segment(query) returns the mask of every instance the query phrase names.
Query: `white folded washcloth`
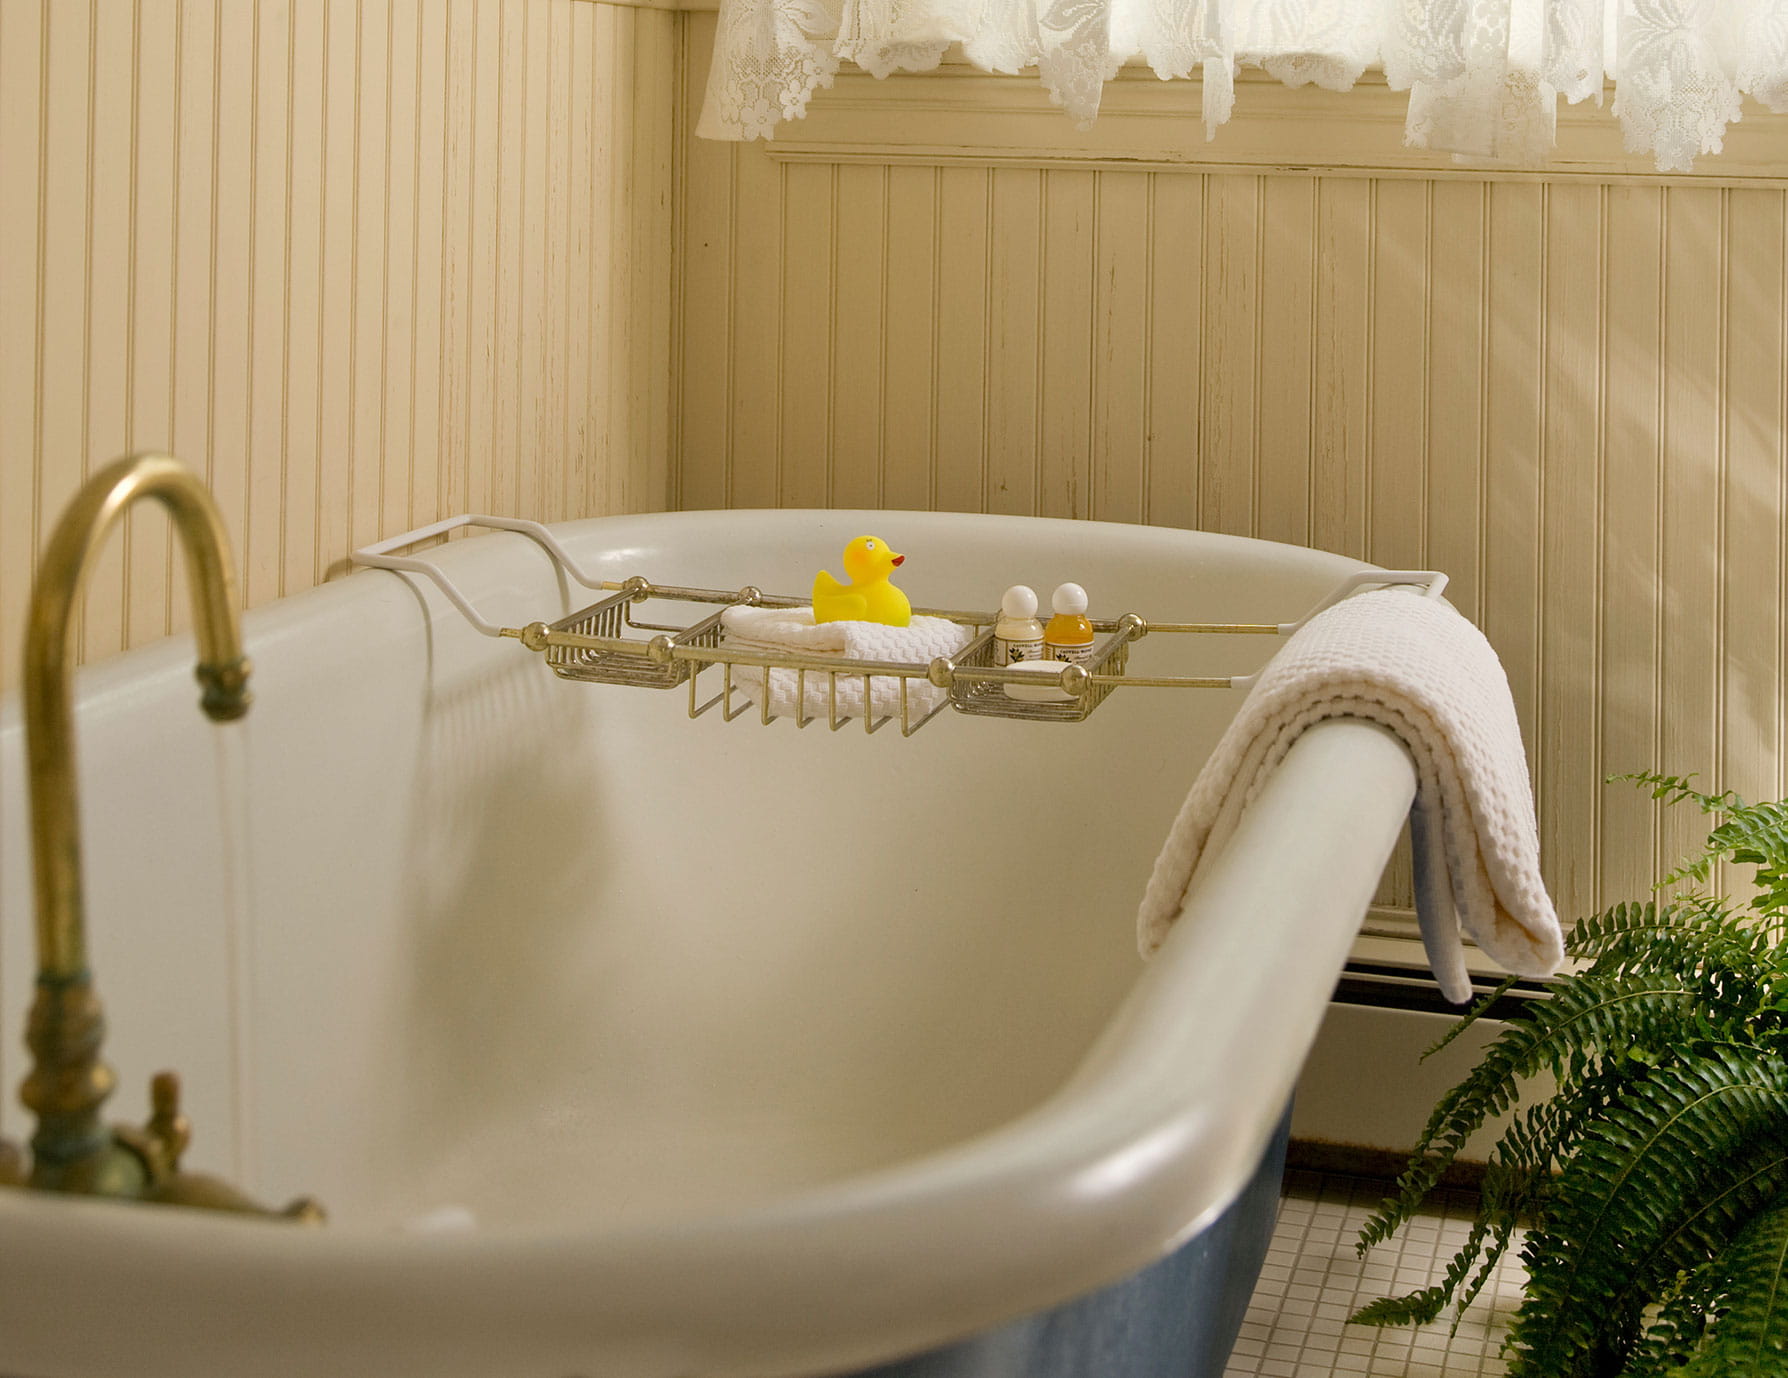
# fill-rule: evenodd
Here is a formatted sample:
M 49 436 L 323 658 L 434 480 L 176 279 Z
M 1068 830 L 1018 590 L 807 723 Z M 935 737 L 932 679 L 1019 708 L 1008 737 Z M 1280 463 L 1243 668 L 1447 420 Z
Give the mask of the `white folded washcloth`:
M 1351 717 L 1377 721 L 1405 743 L 1415 762 L 1419 785 L 1411 816 L 1417 909 L 1426 954 L 1444 996 L 1457 1004 L 1469 1000 L 1471 989 L 1460 936 L 1461 925 L 1489 956 L 1516 975 L 1550 975 L 1563 960 L 1563 931 L 1539 873 L 1538 841 L 1531 785 L 1515 709 L 1500 661 L 1482 634 L 1451 606 L 1404 590 L 1382 590 L 1348 597 L 1298 630 L 1265 669 L 1198 776 L 1158 857 L 1138 918 L 1139 946 L 1149 956 L 1166 937 L 1202 853 L 1222 845 L 1238 816 L 1302 731 L 1324 718 Z
M 812 607 L 779 608 L 735 606 L 722 613 L 723 646 L 764 653 L 925 664 L 937 657 L 954 655 L 974 637 L 972 628 L 942 618 L 914 615 L 906 628 L 865 621 L 814 622 Z M 803 678 L 793 669 L 773 668 L 769 671 L 770 713 L 779 716 L 796 716 L 798 691 L 802 700 L 802 717 L 826 717 L 833 709 L 834 699 L 827 672 L 809 670 Z M 869 710 L 876 718 L 901 714 L 901 684 L 905 683 L 909 718 L 915 721 L 941 706 L 949 692 L 924 679 L 869 675 Z M 865 675 L 842 672 L 836 676 L 836 711 L 840 717 L 864 714 Z M 762 702 L 765 674 L 763 667 L 734 666 L 733 682 L 754 706 Z

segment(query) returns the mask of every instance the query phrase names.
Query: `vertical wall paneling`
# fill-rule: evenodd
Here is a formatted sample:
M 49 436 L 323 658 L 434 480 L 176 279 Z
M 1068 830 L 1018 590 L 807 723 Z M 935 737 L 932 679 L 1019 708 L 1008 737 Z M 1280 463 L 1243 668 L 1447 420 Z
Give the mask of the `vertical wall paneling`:
M 319 513 L 317 498 L 321 449 L 322 347 L 324 241 L 322 235 L 325 185 L 324 134 L 325 12 L 323 5 L 291 6 L 287 11 L 291 28 L 285 149 L 287 193 L 282 269 L 285 309 L 280 324 L 286 373 L 285 434 L 280 456 L 282 522 L 279 535 L 280 569 L 279 593 L 295 592 L 313 584 Z
M 937 479 L 937 322 L 940 308 L 938 250 L 941 208 L 939 169 L 902 167 L 886 169 L 887 182 L 882 206 L 886 221 L 881 332 L 878 337 L 884 402 L 879 416 L 868 419 L 871 426 L 879 425 L 877 456 L 881 503 L 895 509 L 924 509 L 934 505 Z M 889 348 L 887 341 L 900 341 L 899 348 Z
M 1516 176 L 1366 164 L 1309 167 L 1290 109 L 1256 129 L 1229 165 L 1165 162 L 1160 143 L 1124 145 L 1125 110 L 1150 112 L 1156 85 L 1119 82 L 1083 155 L 1044 106 L 1030 125 L 1002 104 L 998 142 L 939 153 L 940 114 L 889 84 L 841 78 L 842 97 L 769 147 L 690 144 L 684 194 L 679 484 L 685 500 L 844 502 L 1112 518 L 1267 536 L 1393 565 L 1435 565 L 1451 574 L 1450 598 L 1485 630 L 1507 667 L 1532 758 L 1548 880 L 1567 915 L 1643 893 L 1701 826 L 1603 775 L 1656 767 L 1763 798 L 1782 790 L 1788 761 L 1788 556 L 1788 192 L 1750 165 L 1734 176 L 1658 177 L 1627 169 Z M 941 77 L 937 107 L 1010 99 L 1005 85 Z M 1380 906 L 1407 908 L 1408 878 L 1392 873 Z M 691 56 L 704 52 L 706 19 L 692 23 Z M 749 476 L 780 465 L 781 487 Z
M 179 0 L 154 0 L 139 7 L 135 29 L 135 60 L 128 77 L 135 96 L 132 140 L 129 329 L 129 430 L 119 451 L 167 447 L 172 441 L 177 382 L 174 342 L 175 305 L 176 181 L 167 150 L 176 144 L 181 96 L 179 73 Z M 164 517 L 152 512 L 134 512 L 127 517 L 118 543 L 127 567 L 119 600 L 125 611 L 127 633 L 132 643 L 154 637 L 185 613 L 168 599 L 173 537 Z M 77 462 L 77 454 L 60 450 L 39 457 L 41 463 L 58 468 Z M 48 429 L 53 412 L 39 401 L 38 416 Z M 11 666 L 0 666 L 0 682 Z M 102 441 L 98 456 L 108 453 Z
M 43 276 L 38 272 L 42 202 L 44 110 L 49 92 L 43 73 L 47 14 L 33 6 L 0 5 L 0 264 L 20 264 L 20 270 L 0 275 L 0 389 L 0 456 L 11 456 L 5 500 L 0 502 L 0 589 L 11 591 L 28 588 L 35 551 L 40 417 L 37 401 L 43 359 L 38 332 Z M 24 594 L 13 592 L 0 598 L 0 668 L 9 665 L 22 641 Z
M 438 306 L 440 325 L 438 416 L 440 444 L 435 465 L 440 506 L 447 512 L 473 510 L 466 483 L 470 396 L 471 351 L 468 295 L 473 275 L 471 189 L 478 173 L 472 127 L 478 98 L 474 84 L 475 0 L 450 0 L 443 6 L 446 16 L 442 81 L 447 98 L 442 104 L 442 142 L 439 154 L 443 183 L 439 214 L 441 226 L 441 270 Z
M 414 422 L 416 309 L 418 241 L 419 112 L 413 97 L 420 68 L 420 0 L 394 0 L 383 19 L 386 71 L 382 119 L 386 134 L 381 160 L 382 181 L 374 188 L 381 286 L 374 325 L 379 353 L 378 479 L 355 505 L 355 544 L 377 539 L 360 533 L 402 529 L 410 508 Z
M 1543 362 L 1549 323 L 1545 311 L 1548 264 L 1544 231 L 1548 187 L 1534 182 L 1505 182 L 1491 187 L 1489 236 L 1496 269 L 1490 282 L 1488 353 L 1484 366 L 1496 399 L 1486 415 L 1486 496 L 1483 576 L 1486 584 L 1480 626 L 1504 659 L 1515 704 L 1526 732 L 1530 765 L 1537 746 L 1540 594 L 1539 523 L 1543 453 L 1542 417 L 1548 400 Z
M 383 444 L 389 372 L 385 325 L 388 316 L 390 259 L 385 249 L 390 220 L 387 192 L 391 179 L 394 136 L 390 98 L 390 6 L 356 7 L 353 160 L 350 225 L 352 374 L 348 453 L 367 456 L 369 462 L 349 467 L 341 500 L 341 541 L 348 549 L 377 539 L 381 500 L 389 461 Z M 319 578 L 329 571 L 330 556 L 338 547 L 331 541 L 320 556 Z
M 464 466 L 461 489 L 470 510 L 503 512 L 506 507 L 491 460 L 493 444 L 498 441 L 499 372 L 509 351 L 503 336 L 503 316 L 509 310 L 514 281 L 513 240 L 503 242 L 505 193 L 515 185 L 515 168 L 504 156 L 512 119 L 513 83 L 507 104 L 503 84 L 506 65 L 505 23 L 511 16 L 506 7 L 483 0 L 472 0 L 471 60 L 472 114 L 470 121 L 469 266 L 474 282 L 495 284 L 497 289 L 468 293 L 467 307 L 471 339 L 490 342 L 464 361 L 467 372 Z
M 1040 271 L 1044 289 L 1039 309 L 1038 350 L 1040 354 L 1035 500 L 1038 514 L 1057 517 L 1090 516 L 1090 466 L 1095 337 L 1094 324 L 1096 209 L 1101 179 L 1092 172 L 1051 170 L 1040 175 L 1044 209 Z
M 1602 453 L 1597 442 L 1602 406 L 1601 387 L 1602 187 L 1579 181 L 1550 187 L 1545 225 L 1544 372 L 1539 510 L 1540 529 L 1537 668 L 1539 698 L 1533 734 L 1542 847 L 1567 893 L 1585 894 L 1593 880 L 1593 853 L 1574 844 L 1579 828 L 1597 828 L 1602 769 L 1594 731 L 1599 683 L 1595 637 Z
M 1456 180 L 1434 183 L 1431 192 L 1428 230 L 1425 338 L 1428 350 L 1422 380 L 1426 401 L 1426 428 L 1419 447 L 1425 458 L 1426 510 L 1423 516 L 1425 558 L 1449 573 L 1448 597 L 1471 618 L 1481 617 L 1480 565 L 1482 560 L 1485 416 L 1489 396 L 1483 367 L 1487 352 L 1489 276 L 1487 229 L 1490 184 Z
M 935 444 L 931 488 L 935 503 L 945 510 L 982 510 L 986 500 L 989 470 L 990 390 L 987 385 L 994 325 L 993 302 L 992 171 L 975 167 L 942 167 L 938 172 L 937 230 L 934 240 L 937 309 L 933 321 Z
M 783 186 L 784 217 L 787 228 L 783 242 L 782 295 L 777 353 L 783 375 L 808 380 L 806 386 L 778 389 L 780 405 L 775 493 L 778 506 L 828 506 L 831 483 L 831 412 L 839 380 L 832 375 L 833 333 L 837 316 L 836 225 L 838 167 L 798 166 L 787 170 Z M 844 385 L 858 387 L 865 380 L 851 377 Z M 811 290 L 816 281 L 827 290 Z
M 1256 481 L 1254 533 L 1262 538 L 1308 544 L 1311 532 L 1312 381 L 1314 352 L 1316 183 L 1315 179 L 1261 178 L 1260 252 L 1263 269 L 1258 288 L 1258 377 L 1256 381 L 1256 448 L 1259 458 Z
M 249 189 L 247 286 L 249 325 L 246 357 L 248 422 L 240 459 L 245 471 L 244 515 L 240 535 L 245 597 L 254 604 L 279 595 L 282 575 L 281 542 L 284 524 L 282 463 L 253 463 L 254 456 L 275 457 L 284 455 L 289 354 L 285 331 L 288 300 L 282 270 L 289 254 L 288 199 L 290 193 L 292 20 L 288 13 L 255 11 L 252 55 L 252 108 L 246 137 L 252 138 L 252 171 Z
M 786 199 L 792 194 L 785 186 L 782 167 L 745 149 L 733 153 L 730 301 L 724 316 L 728 333 L 729 404 L 725 413 L 726 505 L 740 507 L 774 507 L 779 503 L 778 472 L 785 446 L 778 426 L 784 338 L 783 299 L 787 254 L 784 233 Z M 824 292 L 830 296 L 829 268 L 803 261 L 797 270 L 802 277 L 820 271 Z M 824 392 L 830 387 L 821 377 L 809 374 L 808 392 Z M 799 237 L 808 229 L 788 220 L 789 234 Z
M 87 304 L 83 345 L 90 365 L 82 382 L 86 407 L 84 430 L 89 448 L 110 441 L 121 446 L 126 429 L 128 355 L 130 132 L 131 85 L 127 82 L 100 83 L 98 73 L 131 70 L 131 26 L 95 23 L 90 30 L 87 83 L 92 111 L 88 132 L 86 203 Z M 123 644 L 128 611 L 120 602 L 94 603 L 84 613 L 84 643 L 88 656 L 116 652 Z M 94 577 L 105 586 L 121 583 L 125 557 L 120 545 L 114 543 L 102 556 Z
M 612 277 L 599 267 L 610 262 L 624 240 L 613 212 L 592 216 L 588 226 L 592 270 L 586 283 L 578 284 L 588 305 L 596 348 L 592 353 L 585 389 L 590 408 L 590 444 L 596 462 L 585 469 L 593 478 L 586 481 L 585 502 L 599 506 L 609 503 L 617 485 L 616 468 L 622 458 L 613 451 L 620 427 L 616 417 L 623 400 L 616 396 L 609 357 L 616 332 Z M 623 156 L 625 144 L 618 136 L 616 121 L 626 116 L 621 104 L 625 76 L 608 63 L 593 62 L 591 105 L 595 126 L 592 137 L 590 178 L 592 186 L 620 185 L 627 176 Z M 611 51 L 619 46 L 618 13 L 606 8 L 595 11 L 591 53 Z
M 1728 304 L 1720 346 L 1725 362 L 1725 385 L 1718 400 L 1723 412 L 1725 471 L 1720 488 L 1725 555 L 1720 564 L 1724 676 L 1717 714 L 1724 725 L 1720 777 L 1751 800 L 1781 796 L 1782 713 L 1788 686 L 1783 680 L 1780 642 L 1784 601 L 1784 532 L 1788 530 L 1783 483 L 1788 480 L 1788 428 L 1783 428 L 1788 371 L 1783 339 L 1788 329 L 1788 231 L 1783 192 L 1737 189 L 1731 193 L 1728 223 Z
M 829 325 L 831 354 L 823 375 L 839 384 L 832 389 L 827 446 L 831 459 L 827 505 L 842 507 L 877 507 L 883 502 L 883 417 L 905 411 L 909 400 L 887 389 L 884 323 L 890 308 L 887 264 L 891 251 L 888 215 L 888 169 L 871 165 L 839 166 L 834 187 L 831 258 L 838 283 L 853 285 L 847 295 L 834 294 Z
M 1723 683 L 1720 560 L 1723 531 L 1724 432 L 1721 399 L 1725 386 L 1724 315 L 1730 280 L 1727 246 L 1727 193 L 1717 188 L 1672 189 L 1665 218 L 1664 401 L 1662 440 L 1665 459 L 1660 580 L 1667 592 L 1669 632 L 1661 648 L 1660 697 L 1669 710 L 1663 715 L 1660 760 L 1693 762 L 1707 779 L 1721 755 L 1721 721 L 1716 709 Z M 1662 838 L 1666 861 L 1686 855 L 1704 833 L 1704 823 L 1684 809 L 1665 814 Z
M 51 358 L 84 356 L 87 341 L 89 242 L 91 226 L 86 206 L 92 153 L 90 83 L 94 17 L 88 4 L 58 7 L 55 25 L 45 24 L 44 87 L 44 145 L 36 194 L 40 209 L 40 232 L 36 265 L 41 280 L 36 326 L 42 352 Z M 47 366 L 39 371 L 36 396 L 46 412 L 66 418 L 67 439 L 84 452 L 87 435 L 87 389 L 82 373 Z M 34 535 L 44 532 L 85 474 L 86 464 L 78 460 L 74 466 L 47 469 L 37 485 Z M 36 438 L 42 451 L 50 451 L 61 438 L 40 430 Z
M 1606 233 L 1605 354 L 1603 364 L 1607 402 L 1601 445 L 1605 456 L 1601 485 L 1602 535 L 1598 638 L 1600 646 L 1599 736 L 1602 762 L 1609 773 L 1648 769 L 1687 771 L 1689 764 L 1665 760 L 1662 749 L 1663 703 L 1658 672 L 1665 633 L 1666 597 L 1662 582 L 1661 509 L 1665 456 L 1661 443 L 1663 417 L 1664 217 L 1669 193 L 1654 187 L 1608 188 L 1609 222 Z M 1617 784 L 1606 789 L 1601 813 L 1603 828 L 1597 853 L 1603 894 L 1615 889 L 1620 881 L 1659 874 L 1655 812 L 1636 790 Z
M 1371 282 L 1368 324 L 1367 458 L 1368 466 L 1369 560 L 1391 567 L 1419 568 L 1425 565 L 1424 473 L 1404 457 L 1421 454 L 1428 401 L 1429 318 L 1424 301 L 1433 278 L 1428 263 L 1431 183 L 1413 180 L 1387 180 L 1374 187 Z
M 358 294 L 367 265 L 360 263 L 358 228 L 361 188 L 359 174 L 362 110 L 360 85 L 361 9 L 345 0 L 329 0 L 322 6 L 320 260 L 320 305 L 316 337 L 309 345 L 317 352 L 317 445 L 312 502 L 316 513 L 305 579 L 308 584 L 323 579 L 331 552 L 350 548 L 349 502 L 354 466 L 337 462 L 339 456 L 351 454 L 358 428 L 356 378 L 365 352 L 359 330 Z
M 671 298 L 664 288 L 675 276 L 675 220 L 672 190 L 678 174 L 678 129 L 675 98 L 683 48 L 682 16 L 634 12 L 636 39 L 633 69 L 636 106 L 643 103 L 646 113 L 637 123 L 630 241 L 637 247 L 628 317 L 640 325 L 639 337 L 629 349 L 630 393 L 636 397 L 639 419 L 629 452 L 632 489 L 628 496 L 629 509 L 659 510 L 670 501 L 669 457 L 673 443 L 672 380 L 662 361 L 671 359 L 675 332 Z M 661 87 L 666 73 L 672 78 L 671 99 L 666 100 Z
M 603 467 L 599 501 L 606 507 L 623 507 L 629 485 L 628 450 L 636 400 L 627 391 L 627 372 L 624 360 L 633 325 L 625 304 L 629 299 L 630 281 L 625 264 L 610 260 L 600 286 L 592 285 L 603 304 L 597 308 L 605 325 L 602 371 L 594 385 L 604 399 Z M 629 187 L 638 173 L 635 122 L 638 113 L 632 63 L 610 64 L 604 87 L 603 128 L 608 132 L 606 156 L 609 176 L 617 187 Z M 634 10 L 612 7 L 601 14 L 601 48 L 612 51 L 630 51 L 636 31 Z M 606 235 L 610 253 L 628 243 L 632 220 L 625 196 L 609 201 Z
M 591 250 L 592 229 L 581 213 L 590 202 L 597 119 L 593 90 L 597 76 L 593 53 L 595 10 L 578 4 L 555 12 L 555 104 L 563 107 L 565 128 L 554 170 L 557 218 L 548 238 L 562 245 L 564 290 L 558 293 L 554 329 L 565 359 L 557 446 L 566 461 L 558 466 L 557 510 L 568 515 L 586 510 L 580 477 L 587 469 L 592 442 L 587 411 L 592 404 L 591 361 L 594 354 L 588 332 L 572 326 L 583 318 L 575 303 L 588 300 L 596 266 Z
M 1199 476 L 1203 466 L 1199 417 L 1203 368 L 1202 331 L 1207 283 L 1199 267 L 1203 258 L 1204 201 L 1208 177 L 1150 174 L 1148 267 L 1150 302 L 1147 323 L 1147 441 L 1142 461 L 1146 519 L 1155 524 L 1193 527 L 1199 524 Z
M 1314 431 L 1311 545 L 1365 559 L 1368 539 L 1368 366 L 1372 345 L 1369 323 L 1374 261 L 1372 250 L 1372 183 L 1356 179 L 1325 179 L 1318 182 L 1316 352 L 1311 400 L 1314 410 Z
M 47 528 L 86 473 L 129 449 L 171 449 L 205 476 L 228 522 L 251 604 L 299 590 L 340 572 L 352 547 L 459 510 L 515 511 L 547 519 L 666 504 L 669 490 L 673 131 L 677 123 L 678 15 L 569 0 L 322 0 L 300 5 L 277 0 L 20 0 L 0 6 L 0 586 L 0 684 L 13 683 L 31 570 Z M 186 624 L 185 591 L 164 515 L 134 512 L 97 567 L 81 631 L 84 654 L 103 656 Z
M 1108 175 L 1097 180 L 1096 256 L 1093 271 L 1093 355 L 1089 386 L 1094 428 L 1087 459 L 1090 493 L 1087 514 L 1104 520 L 1143 521 L 1147 502 L 1143 471 L 1149 403 L 1147 365 L 1149 314 L 1149 174 Z
M 1255 523 L 1256 401 L 1260 370 L 1261 217 L 1262 177 L 1226 175 L 1207 178 L 1207 199 L 1204 206 L 1203 275 L 1208 291 L 1204 321 L 1204 366 L 1200 379 L 1201 439 L 1200 525 L 1206 529 L 1251 536 Z
M 513 382 L 502 390 L 513 400 L 513 432 L 498 441 L 495 454 L 507 446 L 514 455 L 514 511 L 519 514 L 537 512 L 556 517 L 543 472 L 551 457 L 545 419 L 554 407 L 560 371 L 548 361 L 563 359 L 563 347 L 550 330 L 547 293 L 554 238 L 548 236 L 549 155 L 561 114 L 555 107 L 549 46 L 553 11 L 545 7 L 524 10 L 518 39 L 517 90 L 525 94 L 518 113 L 519 136 L 517 208 L 517 318 L 509 337 L 517 346 Z M 546 100 L 526 99 L 525 92 L 545 90 Z
M 1050 287 L 1044 273 L 1048 221 L 1044 214 L 1045 172 L 1025 167 L 993 170 L 990 215 L 989 385 L 985 485 L 989 511 L 1037 515 L 1042 416 L 1041 378 L 1045 323 L 1044 302 Z
M 731 454 L 735 412 L 734 371 L 740 359 L 735 346 L 735 264 L 741 241 L 732 220 L 741 150 L 734 144 L 691 138 L 686 141 L 679 191 L 684 231 L 678 243 L 678 302 L 683 321 L 699 313 L 706 329 L 679 329 L 674 373 L 678 418 L 678 462 L 672 474 L 675 507 L 687 510 L 722 508 L 733 500 Z M 683 83 L 685 130 L 694 126 L 705 81 L 692 71 Z M 705 45 L 691 38 L 691 62 Z

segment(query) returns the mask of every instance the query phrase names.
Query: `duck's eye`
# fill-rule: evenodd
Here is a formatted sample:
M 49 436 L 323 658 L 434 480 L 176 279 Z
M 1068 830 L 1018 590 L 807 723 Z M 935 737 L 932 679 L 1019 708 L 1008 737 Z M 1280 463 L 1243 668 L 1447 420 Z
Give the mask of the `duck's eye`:
M 873 551 L 876 547 L 876 543 L 873 539 L 865 541 L 864 549 L 868 551 Z

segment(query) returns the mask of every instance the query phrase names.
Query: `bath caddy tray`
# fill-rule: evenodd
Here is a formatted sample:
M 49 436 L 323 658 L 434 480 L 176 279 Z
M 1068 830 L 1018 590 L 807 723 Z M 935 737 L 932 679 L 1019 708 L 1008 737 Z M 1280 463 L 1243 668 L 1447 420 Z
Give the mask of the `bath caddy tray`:
M 1364 588 L 1416 585 L 1431 599 L 1442 596 L 1448 576 L 1436 571 L 1368 570 L 1346 577 L 1297 621 L 1286 623 L 1159 623 L 1130 612 L 1112 621 L 1093 620 L 1096 638 L 1090 660 L 1049 673 L 998 666 L 993 657 L 996 613 L 925 608 L 912 611 L 964 625 L 971 639 L 952 656 L 923 661 L 889 661 L 763 652 L 727 643 L 721 621 L 732 606 L 801 607 L 808 600 L 765 593 L 752 586 L 730 591 L 662 584 L 637 576 L 614 582 L 588 576 L 545 526 L 527 520 L 470 514 L 449 518 L 358 550 L 351 557 L 357 565 L 421 575 L 432 581 L 477 631 L 487 636 L 512 638 L 543 657 L 554 673 L 567 680 L 666 689 L 687 685 L 690 718 L 718 707 L 727 722 L 748 715 L 765 724 L 789 716 L 801 727 L 823 720 L 832 731 L 858 720 L 869 733 L 895 720 L 908 737 L 947 707 L 971 716 L 1052 722 L 1082 721 L 1118 687 L 1248 689 L 1257 675 L 1193 677 L 1131 675 L 1129 648 L 1148 633 L 1288 635 L 1324 609 Z M 486 620 L 438 565 L 426 559 L 392 553 L 470 525 L 514 532 L 536 540 L 567 578 L 604 597 L 556 621 L 507 628 Z M 635 614 L 648 600 L 689 607 L 683 621 L 651 621 Z M 704 699 L 700 677 L 712 666 L 721 669 L 719 689 Z

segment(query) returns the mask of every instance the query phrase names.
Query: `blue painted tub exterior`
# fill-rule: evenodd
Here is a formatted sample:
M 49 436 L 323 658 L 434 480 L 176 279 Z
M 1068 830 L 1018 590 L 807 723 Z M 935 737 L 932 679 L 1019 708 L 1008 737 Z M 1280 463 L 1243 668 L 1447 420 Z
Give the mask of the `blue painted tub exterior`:
M 852 1374 L 841 1378 L 1221 1378 L 1267 1252 L 1277 1212 L 1289 1130 L 1288 1112 L 1251 1180 L 1233 1203 L 1209 1226 L 1164 1259 L 1107 1288 L 956 1344 Z

